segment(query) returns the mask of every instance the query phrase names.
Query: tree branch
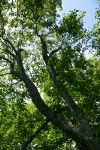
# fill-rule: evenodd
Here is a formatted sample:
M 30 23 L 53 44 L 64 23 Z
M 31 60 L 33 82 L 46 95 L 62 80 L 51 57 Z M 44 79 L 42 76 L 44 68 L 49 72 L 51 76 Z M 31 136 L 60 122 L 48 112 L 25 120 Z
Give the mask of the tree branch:
M 12 52 L 11 54 L 10 50 L 6 49 L 5 50 L 9 55 L 10 53 L 10 57 L 11 55 L 15 60 L 16 58 L 16 57 Z
M 4 23 L 4 19 L 2 13 L 0 11 L 0 15 L 2 20 L 2 39 L 11 46 L 12 49 L 15 53 L 17 56 L 17 52 L 14 46 L 11 41 L 7 38 L 4 38 L 5 32 Z M 13 56 L 14 58 L 14 55 Z
M 42 36 L 39 36 L 41 40 L 42 46 L 42 55 L 44 60 L 46 64 L 48 63 L 48 59 L 49 59 L 47 47 L 46 43 Z
M 14 46 L 11 41 L 7 38 L 4 38 L 3 36 L 3 40 L 10 45 L 12 49 L 15 53 L 17 56 L 17 52 Z
M 3 56 L 0 56 L 0 60 L 1 59 L 5 60 L 11 64 L 12 62 L 7 58 Z
M 35 133 L 31 135 L 29 139 L 22 145 L 22 150 L 26 150 L 28 146 L 34 139 L 41 131 L 42 130 L 43 130 L 45 126 L 46 126 L 49 121 L 47 119 L 38 129 Z
M 10 74 L 12 73 L 6 73 L 4 74 L 0 74 L 0 76 L 4 76 Z
M 73 115 L 76 119 L 77 121 L 86 132 L 86 129 L 89 130 L 88 126 L 85 120 L 81 111 L 73 100 L 71 96 L 69 94 L 67 90 L 62 84 L 61 82 L 56 80 L 57 74 L 55 69 L 53 65 L 54 64 L 48 64 L 47 61 L 49 58 L 47 54 L 47 45 L 44 39 L 40 36 L 41 41 L 42 45 L 42 54 L 44 62 L 45 62 L 50 74 L 51 78 L 56 86 L 61 95 L 65 101 L 68 105 Z M 52 52 L 52 55 L 54 52 L 56 51 Z
M 41 39 L 42 47 L 42 54 L 44 62 L 45 62 L 51 77 L 51 79 L 52 79 L 60 94 L 63 98 L 69 107 L 72 113 L 80 127 L 81 131 L 79 132 L 82 133 L 83 139 L 84 142 L 87 142 L 86 136 L 85 136 L 86 134 L 88 138 L 88 142 L 92 143 L 91 147 L 92 146 L 95 147 L 96 145 L 95 143 L 97 143 L 97 148 L 99 146 L 98 142 L 99 144 L 98 140 L 96 141 L 93 133 L 89 127 L 85 119 L 83 114 L 80 109 L 69 94 L 68 90 L 67 90 L 61 82 L 56 80 L 57 78 L 57 74 L 55 69 L 52 63 L 50 64 L 49 65 L 47 60 L 49 59 L 47 53 L 47 45 L 45 41 Z M 72 128 L 72 132 L 75 133 L 73 132 L 74 128 Z M 76 133 L 76 128 L 75 131 Z M 47 59 L 46 57 L 47 55 Z M 78 134 L 79 136 L 79 133 Z
M 55 79 L 56 76 L 56 72 L 55 69 L 52 64 L 48 64 L 48 59 L 49 59 L 47 47 L 46 41 L 44 40 L 42 36 L 38 35 L 40 38 L 42 46 L 42 56 L 45 63 L 50 74 L 51 79 L 54 81 L 56 81 L 56 77 Z
M 41 131 L 42 130 L 43 130 L 48 123 L 50 121 L 46 120 L 37 130 L 35 133 L 30 136 L 28 140 L 24 143 L 22 147 L 23 149 L 24 150 L 25 150 L 25 148 L 29 147 L 28 146 L 34 139 Z M 60 108 L 60 109 L 55 112 L 57 113 L 61 113 L 62 111 L 66 111 L 66 107 L 64 107 Z
M 52 51 L 49 55 L 49 57 L 50 57 L 61 49 L 63 44 L 63 40 L 61 44 L 58 48 L 58 49 Z

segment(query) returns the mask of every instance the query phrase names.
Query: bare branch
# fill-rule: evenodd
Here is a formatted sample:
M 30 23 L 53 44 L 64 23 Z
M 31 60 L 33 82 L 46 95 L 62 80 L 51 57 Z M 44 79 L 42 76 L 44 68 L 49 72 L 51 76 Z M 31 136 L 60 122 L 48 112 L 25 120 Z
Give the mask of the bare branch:
M 45 41 L 42 36 L 38 35 L 40 38 L 42 45 L 42 54 L 44 62 L 47 64 L 49 58 L 48 54 L 47 45 Z
M 55 80 L 56 73 L 55 70 L 54 66 L 52 64 L 48 64 L 48 59 L 49 59 L 47 47 L 46 41 L 44 40 L 42 36 L 37 33 L 37 36 L 40 38 L 42 46 L 42 56 L 45 63 L 49 72 L 52 79 Z
M 3 56 L 0 56 L 1 61 L 2 59 L 9 63 L 10 65 L 10 73 L 8 74 L 12 74 L 13 71 L 14 73 L 14 62 L 11 61 L 7 58 Z
M 11 41 L 7 38 L 4 38 L 3 36 L 3 40 L 10 45 L 12 49 L 15 53 L 16 55 L 17 53 L 17 52 L 14 46 Z
M 11 65 L 12 62 L 7 58 L 3 56 L 0 56 L 1 61 L 2 59 L 10 63 Z
M 38 134 L 42 131 L 49 121 L 47 119 L 38 129 L 35 133 L 31 135 L 29 139 L 23 144 L 22 149 L 22 150 L 26 150 L 28 146 L 34 139 Z
M 49 55 L 49 57 L 50 57 L 61 49 L 63 44 L 63 39 L 62 42 L 60 46 L 59 45 L 58 49 L 52 51 Z
M 6 49 L 5 50 L 9 55 L 10 53 L 10 57 L 11 55 L 15 60 L 16 58 L 16 57 L 13 53 L 12 54 L 10 50 Z
M 0 11 L 0 15 L 2 22 L 2 28 L 1 26 L 2 30 L 2 38 L 6 43 L 10 45 L 12 49 L 15 53 L 16 55 L 17 53 L 17 52 L 13 44 L 12 43 L 6 36 L 6 38 L 3 36 L 7 34 L 5 34 L 5 30 L 4 25 L 5 27 L 4 23 L 4 19 L 2 13 Z M 13 54 L 13 56 L 14 56 L 14 55 Z
M 4 76 L 10 74 L 12 73 L 6 73 L 4 74 L 0 74 L 0 76 Z
M 46 120 L 37 130 L 35 133 L 30 136 L 28 140 L 24 143 L 22 147 L 23 149 L 23 150 L 27 149 L 28 146 L 40 132 L 44 129 L 47 124 L 48 124 L 49 120 Z M 67 110 L 65 109 L 68 107 L 64 107 L 60 108 L 60 109 L 56 111 L 56 113 L 60 113 Z M 68 125 L 72 127 L 72 124 L 69 124 L 69 121 L 68 124 Z M 74 129 L 74 126 L 73 127 Z
M 2 12 L 0 11 L 1 24 L 2 34 L 1 32 L 2 40 L 5 33 L 5 27 L 4 29 L 5 24 L 4 21 L 5 23 L 4 18 Z

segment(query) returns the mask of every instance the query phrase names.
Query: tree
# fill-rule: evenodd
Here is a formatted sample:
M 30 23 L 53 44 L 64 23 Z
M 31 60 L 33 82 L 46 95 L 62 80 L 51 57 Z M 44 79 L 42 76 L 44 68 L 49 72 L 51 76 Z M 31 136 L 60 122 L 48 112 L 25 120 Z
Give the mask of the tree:
M 83 149 L 98 150 L 100 147 L 99 138 L 100 133 L 94 128 L 94 121 L 98 127 L 99 124 L 98 119 L 94 120 L 94 116 L 99 111 L 99 105 L 97 107 L 97 102 L 99 103 L 99 93 L 95 92 L 95 87 L 100 89 L 98 85 L 94 83 L 96 79 L 93 79 L 90 73 L 90 67 L 91 63 L 84 58 L 84 51 L 89 48 L 90 42 L 88 32 L 84 29 L 82 19 L 85 13 L 79 13 L 79 11 L 75 10 L 71 12 L 60 20 L 59 16 L 57 13 L 57 7 L 61 9 L 61 1 L 57 0 L 56 2 L 48 0 L 34 1 L 24 1 L 20 0 L 14 1 L 9 1 L 5 0 L 1 1 L 0 12 L 0 19 L 1 23 L 0 32 L 1 39 L 0 40 L 0 44 L 1 76 L 4 76 L 1 79 L 1 93 L 3 121 L 4 123 L 6 119 L 6 125 L 7 129 L 1 135 L 6 138 L 12 134 L 13 144 L 11 149 L 27 149 L 28 145 L 32 148 L 35 144 L 30 145 L 32 141 L 48 123 L 46 131 L 42 132 L 43 139 L 47 133 L 50 140 L 52 137 L 47 131 L 58 135 L 58 139 L 54 140 L 55 144 L 51 145 L 53 141 L 47 145 L 46 149 L 50 149 L 51 146 L 60 145 L 64 148 L 64 142 L 76 142 L 79 148 Z M 34 125 L 40 126 L 40 123 L 37 125 L 38 117 L 42 123 L 43 123 L 34 134 L 32 134 Z M 29 99 L 33 102 L 35 109 L 30 111 L 32 104 L 27 103 Z M 6 116 L 6 112 L 11 118 L 11 120 L 7 119 Z M 89 110 L 94 113 L 93 116 L 89 115 Z M 14 134 L 14 131 L 19 132 L 20 136 L 15 136 L 19 134 Z M 2 149 L 9 148 L 2 144 Z M 46 139 L 42 140 L 42 149 L 43 147 L 43 143 Z M 40 93 L 44 93 L 43 99 Z M 91 106 L 96 106 L 93 110 Z M 37 143 L 38 143 L 38 140 L 33 140 Z M 4 128 L 4 124 L 2 124 L 2 128 Z M 47 129 L 49 125 L 51 129 Z M 37 118 L 34 122 L 34 117 Z M 5 109 L 5 114 L 3 114 L 4 110 Z M 53 131 L 53 125 L 55 129 Z M 6 109 L 4 107 L 7 106 Z
M 93 48 L 96 48 L 98 57 L 100 53 L 100 43 L 99 45 L 100 41 L 100 31 L 99 26 L 100 28 L 100 21 L 99 23 L 100 19 L 100 10 L 98 9 L 97 8 L 95 17 L 98 21 L 99 22 L 95 24 L 94 27 L 94 31 L 92 33 L 93 39 L 92 40 L 92 44 Z

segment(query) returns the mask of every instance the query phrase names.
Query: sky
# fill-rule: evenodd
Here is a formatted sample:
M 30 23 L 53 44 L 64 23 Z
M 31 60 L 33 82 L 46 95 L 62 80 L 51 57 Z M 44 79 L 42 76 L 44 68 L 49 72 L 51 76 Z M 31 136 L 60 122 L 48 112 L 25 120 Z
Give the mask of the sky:
M 96 7 L 97 8 L 99 8 L 100 10 L 100 4 L 99 6 L 98 0 L 62 0 L 63 12 L 66 13 L 70 13 L 68 12 L 75 9 L 79 10 L 87 12 L 86 13 L 86 15 L 83 20 L 84 22 L 84 26 L 85 28 L 90 30 L 92 29 L 94 24 L 98 22 L 95 18 Z M 90 54 L 87 50 L 85 53 L 85 57 L 88 59 L 92 56 L 94 55 L 92 54 Z
M 67 13 L 71 10 L 77 9 L 80 10 L 84 10 L 86 12 L 86 16 L 84 18 L 84 24 L 87 29 L 90 29 L 94 26 L 92 25 L 98 21 L 96 20 L 95 19 L 95 14 L 96 8 L 99 8 L 99 5 L 98 0 L 62 0 L 62 2 L 63 8 L 65 13 Z

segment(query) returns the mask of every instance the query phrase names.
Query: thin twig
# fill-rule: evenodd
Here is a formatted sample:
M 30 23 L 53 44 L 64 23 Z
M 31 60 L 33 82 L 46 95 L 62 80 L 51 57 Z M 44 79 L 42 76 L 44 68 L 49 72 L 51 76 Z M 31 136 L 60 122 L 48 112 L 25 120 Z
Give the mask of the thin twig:
M 49 57 L 50 57 L 61 49 L 63 44 L 63 39 L 62 42 L 60 46 L 59 45 L 58 49 L 52 51 L 49 55 Z
M 5 74 L 0 74 L 0 76 L 4 76 L 12 73 L 7 73 Z
M 7 38 L 3 38 L 4 41 L 10 45 L 12 49 L 15 53 L 16 55 L 17 53 L 17 52 L 14 46 L 11 41 Z
M 13 63 L 7 58 L 3 56 L 0 56 L 0 59 L 4 59 L 5 60 L 11 64 Z
M 40 130 L 43 130 L 45 126 L 46 126 L 49 121 L 47 119 L 40 127 L 39 129 L 38 127 L 38 129 L 35 133 L 31 135 L 29 139 L 23 144 L 22 149 L 22 150 L 26 150 L 28 146 L 33 140 L 36 136 L 37 135 L 42 131 Z

